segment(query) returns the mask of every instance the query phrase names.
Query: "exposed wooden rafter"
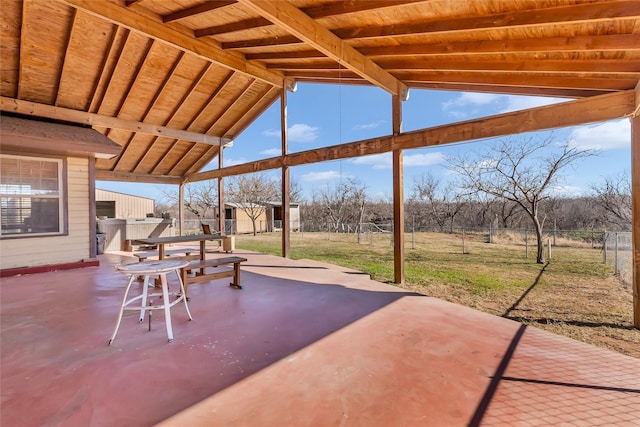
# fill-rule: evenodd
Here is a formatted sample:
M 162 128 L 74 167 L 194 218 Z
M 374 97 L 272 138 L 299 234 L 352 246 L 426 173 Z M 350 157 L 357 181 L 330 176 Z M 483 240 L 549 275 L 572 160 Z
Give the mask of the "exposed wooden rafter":
M 102 115 L 64 108 L 41 104 L 4 97 L 0 97 L 0 109 L 3 111 L 44 118 L 106 128 L 113 128 L 159 136 L 174 138 L 182 140 L 220 146 L 228 144 L 233 141 L 222 137 L 169 128 L 168 127 Z
M 353 48 L 327 29 L 321 26 L 313 19 L 287 2 L 272 2 L 261 0 L 239 0 L 240 3 L 249 7 L 268 19 L 291 34 L 335 60 L 368 81 L 394 95 L 406 96 L 408 90 L 407 86 Z
M 167 23 L 172 22 L 187 18 L 201 14 L 225 7 L 236 3 L 236 0 L 224 1 L 209 0 L 204 3 L 184 9 L 179 10 L 170 14 L 162 16 L 163 23 Z
M 125 8 L 109 2 L 100 2 L 88 0 L 61 0 L 76 8 L 82 9 L 86 12 L 105 19 L 147 36 L 163 42 L 169 45 L 209 61 L 214 62 L 227 68 L 253 77 L 279 87 L 283 86 L 283 80 L 282 76 L 253 63 L 246 61 L 243 56 L 222 50 L 218 45 L 198 40 L 186 30 L 180 31 L 174 26 L 170 27 Z
M 372 1 L 361 0 L 357 1 L 341 1 L 333 3 L 322 4 L 299 9 L 304 13 L 313 19 L 319 19 L 343 14 L 381 9 L 389 7 L 395 7 L 413 3 L 411 0 L 396 0 L 386 1 L 380 0 Z M 202 37 L 223 34 L 274 25 L 271 21 L 261 17 L 256 18 L 252 18 L 227 24 L 199 29 L 195 33 L 196 37 Z
M 544 25 L 572 23 L 579 24 L 584 21 L 593 20 L 612 22 L 617 20 L 640 19 L 640 10 L 637 0 L 614 0 L 595 3 L 578 4 L 549 8 L 542 10 L 534 9 L 527 11 L 509 12 L 490 15 L 457 17 L 446 19 L 439 18 L 401 25 L 376 26 L 341 29 L 336 29 L 332 32 L 342 39 L 359 39 L 381 37 L 388 38 L 409 35 L 438 33 L 469 32 L 490 29 L 521 27 L 534 27 Z

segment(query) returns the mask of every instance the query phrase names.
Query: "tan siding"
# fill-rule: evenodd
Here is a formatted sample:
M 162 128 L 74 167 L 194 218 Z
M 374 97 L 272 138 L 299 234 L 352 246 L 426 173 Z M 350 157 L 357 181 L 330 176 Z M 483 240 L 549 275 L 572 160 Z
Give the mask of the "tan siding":
M 67 192 L 68 235 L 64 236 L 26 238 L 22 239 L 9 239 L 0 241 L 0 269 L 4 269 L 76 262 L 90 257 L 89 203 L 88 190 L 89 186 L 88 159 L 80 158 L 67 158 Z
M 96 201 L 115 201 L 116 218 L 145 218 L 148 213 L 154 213 L 155 205 L 155 201 L 152 199 L 135 196 L 121 193 L 98 189 L 96 189 Z

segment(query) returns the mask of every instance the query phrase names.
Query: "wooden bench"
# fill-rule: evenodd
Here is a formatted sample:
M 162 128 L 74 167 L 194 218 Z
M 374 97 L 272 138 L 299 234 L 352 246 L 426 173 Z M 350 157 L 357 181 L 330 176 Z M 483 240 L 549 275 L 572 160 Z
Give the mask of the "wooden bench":
M 143 252 L 139 252 L 132 254 L 138 258 L 140 262 L 144 261 L 152 257 L 158 257 L 159 253 L 156 251 L 147 251 Z M 184 254 L 184 257 L 190 257 L 194 250 L 190 249 L 178 249 L 172 250 L 165 251 L 165 257 L 169 257 L 172 255 L 180 254 Z
M 188 293 L 188 284 L 213 280 L 228 277 L 233 277 L 233 280 L 230 284 L 231 287 L 238 289 L 243 289 L 240 279 L 240 264 L 248 260 L 245 258 L 233 256 L 229 257 L 211 259 L 191 261 L 188 266 L 181 269 L 181 276 L 185 289 L 185 293 Z M 233 265 L 233 269 L 207 273 L 206 269 L 225 265 Z M 195 276 L 190 276 L 188 271 L 199 269 Z

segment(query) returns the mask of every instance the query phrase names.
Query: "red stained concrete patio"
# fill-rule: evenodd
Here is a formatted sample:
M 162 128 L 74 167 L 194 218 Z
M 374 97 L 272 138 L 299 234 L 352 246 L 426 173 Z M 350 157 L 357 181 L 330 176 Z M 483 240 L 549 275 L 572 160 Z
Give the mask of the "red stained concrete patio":
M 5 278 L 1 282 L 1 426 L 145 426 L 159 423 L 165 426 L 539 426 L 640 425 L 640 360 L 572 340 L 477 311 L 370 280 L 368 276 L 309 261 L 295 261 L 272 256 L 236 251 L 249 259 L 242 268 L 245 290 L 231 289 L 226 279 L 190 286 L 192 323 L 180 304 L 172 308 L 174 342 L 168 344 L 162 312 L 154 312 L 151 332 L 146 321 L 138 324 L 136 312 L 127 312 L 113 346 L 108 346 L 127 278 L 113 269 L 117 263 L 136 261 L 123 254 L 100 255 L 101 266 Z

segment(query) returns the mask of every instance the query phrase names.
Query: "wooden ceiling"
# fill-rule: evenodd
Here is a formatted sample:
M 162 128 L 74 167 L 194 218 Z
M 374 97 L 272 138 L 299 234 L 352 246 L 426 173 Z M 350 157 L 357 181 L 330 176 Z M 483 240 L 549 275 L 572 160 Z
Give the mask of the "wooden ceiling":
M 97 159 L 97 176 L 101 179 L 173 183 L 199 171 L 217 156 L 221 145 L 229 143 L 280 97 L 283 88 L 295 82 L 374 85 L 403 98 L 409 88 L 484 92 L 578 98 L 634 89 L 640 78 L 640 0 L 579 1 L 575 0 L 468 0 L 384 1 L 285 0 L 271 1 L 134 0 L 122 1 L 71 0 L 1 0 L 1 99 L 3 112 L 90 125 L 123 147 L 121 155 L 109 160 Z

